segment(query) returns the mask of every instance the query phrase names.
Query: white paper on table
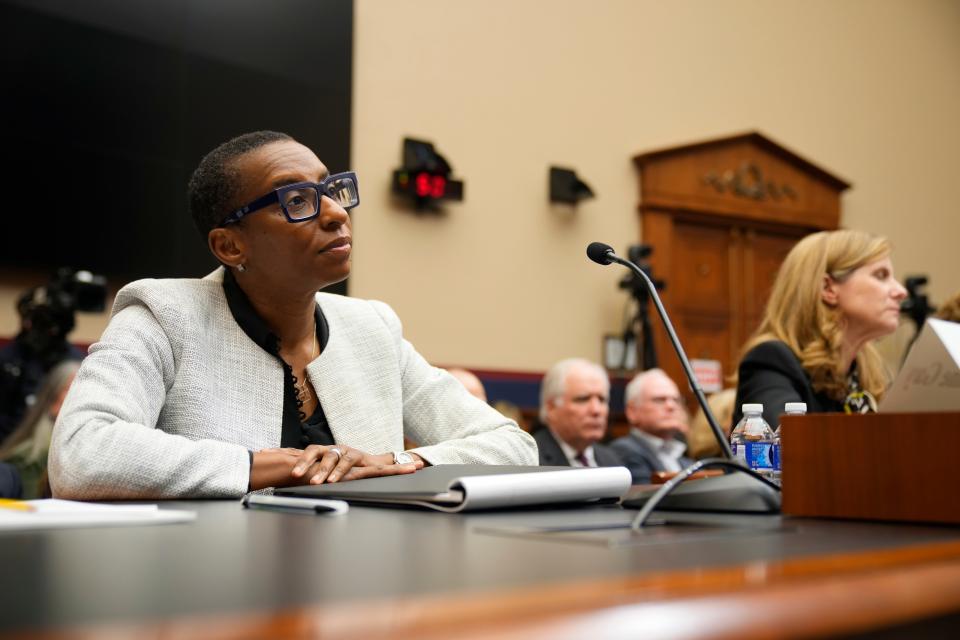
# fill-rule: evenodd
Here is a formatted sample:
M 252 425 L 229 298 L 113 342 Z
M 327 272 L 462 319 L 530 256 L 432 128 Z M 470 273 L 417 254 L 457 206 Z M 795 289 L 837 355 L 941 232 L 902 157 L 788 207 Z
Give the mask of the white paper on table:
M 23 504 L 32 507 L 33 511 L 24 511 L 4 508 L 0 508 L 0 531 L 58 528 L 68 528 L 162 524 L 194 521 L 196 517 L 196 512 L 160 509 L 157 504 L 100 504 L 54 499 L 24 501 Z

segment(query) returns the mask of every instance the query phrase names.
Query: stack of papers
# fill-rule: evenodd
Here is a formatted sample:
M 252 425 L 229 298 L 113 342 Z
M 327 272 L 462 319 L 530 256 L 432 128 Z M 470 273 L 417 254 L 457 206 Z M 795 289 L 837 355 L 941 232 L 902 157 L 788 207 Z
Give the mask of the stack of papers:
M 99 504 L 53 499 L 44 500 L 14 501 L 8 500 L 0 501 L 0 531 L 111 526 L 142 525 L 187 522 L 195 520 L 197 514 L 188 511 L 162 510 L 155 504 L 140 505 L 110 504 Z

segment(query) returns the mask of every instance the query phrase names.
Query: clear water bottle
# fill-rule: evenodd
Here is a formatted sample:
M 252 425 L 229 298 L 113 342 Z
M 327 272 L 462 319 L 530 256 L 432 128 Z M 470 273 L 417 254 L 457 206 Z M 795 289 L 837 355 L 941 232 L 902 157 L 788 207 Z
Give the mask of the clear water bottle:
M 771 427 L 763 418 L 763 404 L 742 404 L 742 410 L 743 416 L 740 422 L 736 425 L 731 434 L 731 447 L 735 456 L 741 463 L 757 472 L 775 483 L 779 477 L 779 472 L 774 467 L 773 453 L 774 441 L 774 433 Z
M 775 474 L 775 481 L 779 486 L 781 483 L 781 472 L 782 468 L 781 461 L 781 453 L 782 449 L 781 444 L 781 433 L 782 425 L 778 425 L 774 435 L 773 457 Z M 784 411 L 785 415 L 797 415 L 801 416 L 806 414 L 806 403 L 800 402 L 789 402 L 785 404 Z

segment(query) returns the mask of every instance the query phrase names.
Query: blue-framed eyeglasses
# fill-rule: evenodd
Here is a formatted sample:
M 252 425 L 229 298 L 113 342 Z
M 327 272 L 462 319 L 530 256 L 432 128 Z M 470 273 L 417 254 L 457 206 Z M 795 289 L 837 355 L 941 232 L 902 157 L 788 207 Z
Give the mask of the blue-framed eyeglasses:
M 329 175 L 319 183 L 303 182 L 283 186 L 251 202 L 230 214 L 224 219 L 220 226 L 225 226 L 238 222 L 246 216 L 275 203 L 279 203 L 284 214 L 289 222 L 304 222 L 312 219 L 319 215 L 321 196 L 328 196 L 346 210 L 356 207 L 359 203 L 357 176 L 353 171 Z

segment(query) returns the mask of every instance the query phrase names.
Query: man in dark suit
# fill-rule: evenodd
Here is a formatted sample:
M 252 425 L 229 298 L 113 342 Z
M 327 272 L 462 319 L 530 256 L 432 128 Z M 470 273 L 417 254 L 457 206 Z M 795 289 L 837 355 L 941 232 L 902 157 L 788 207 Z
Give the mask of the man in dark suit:
M 682 439 L 689 431 L 688 417 L 683 399 L 676 384 L 660 369 L 651 369 L 636 376 L 627 386 L 625 392 L 625 410 L 627 419 L 631 426 L 630 433 L 614 441 L 611 446 L 620 456 L 632 474 L 633 484 L 650 484 L 652 473 L 660 471 L 676 472 L 693 463 L 692 459 L 685 456 L 686 444 Z
M 538 445 L 540 465 L 593 467 L 606 466 L 619 466 L 623 464 L 618 455 L 599 442 L 605 435 L 609 410 L 609 396 L 610 384 L 605 369 L 587 360 L 575 358 L 556 363 L 545 375 L 541 387 L 540 421 L 543 425 L 533 433 Z

